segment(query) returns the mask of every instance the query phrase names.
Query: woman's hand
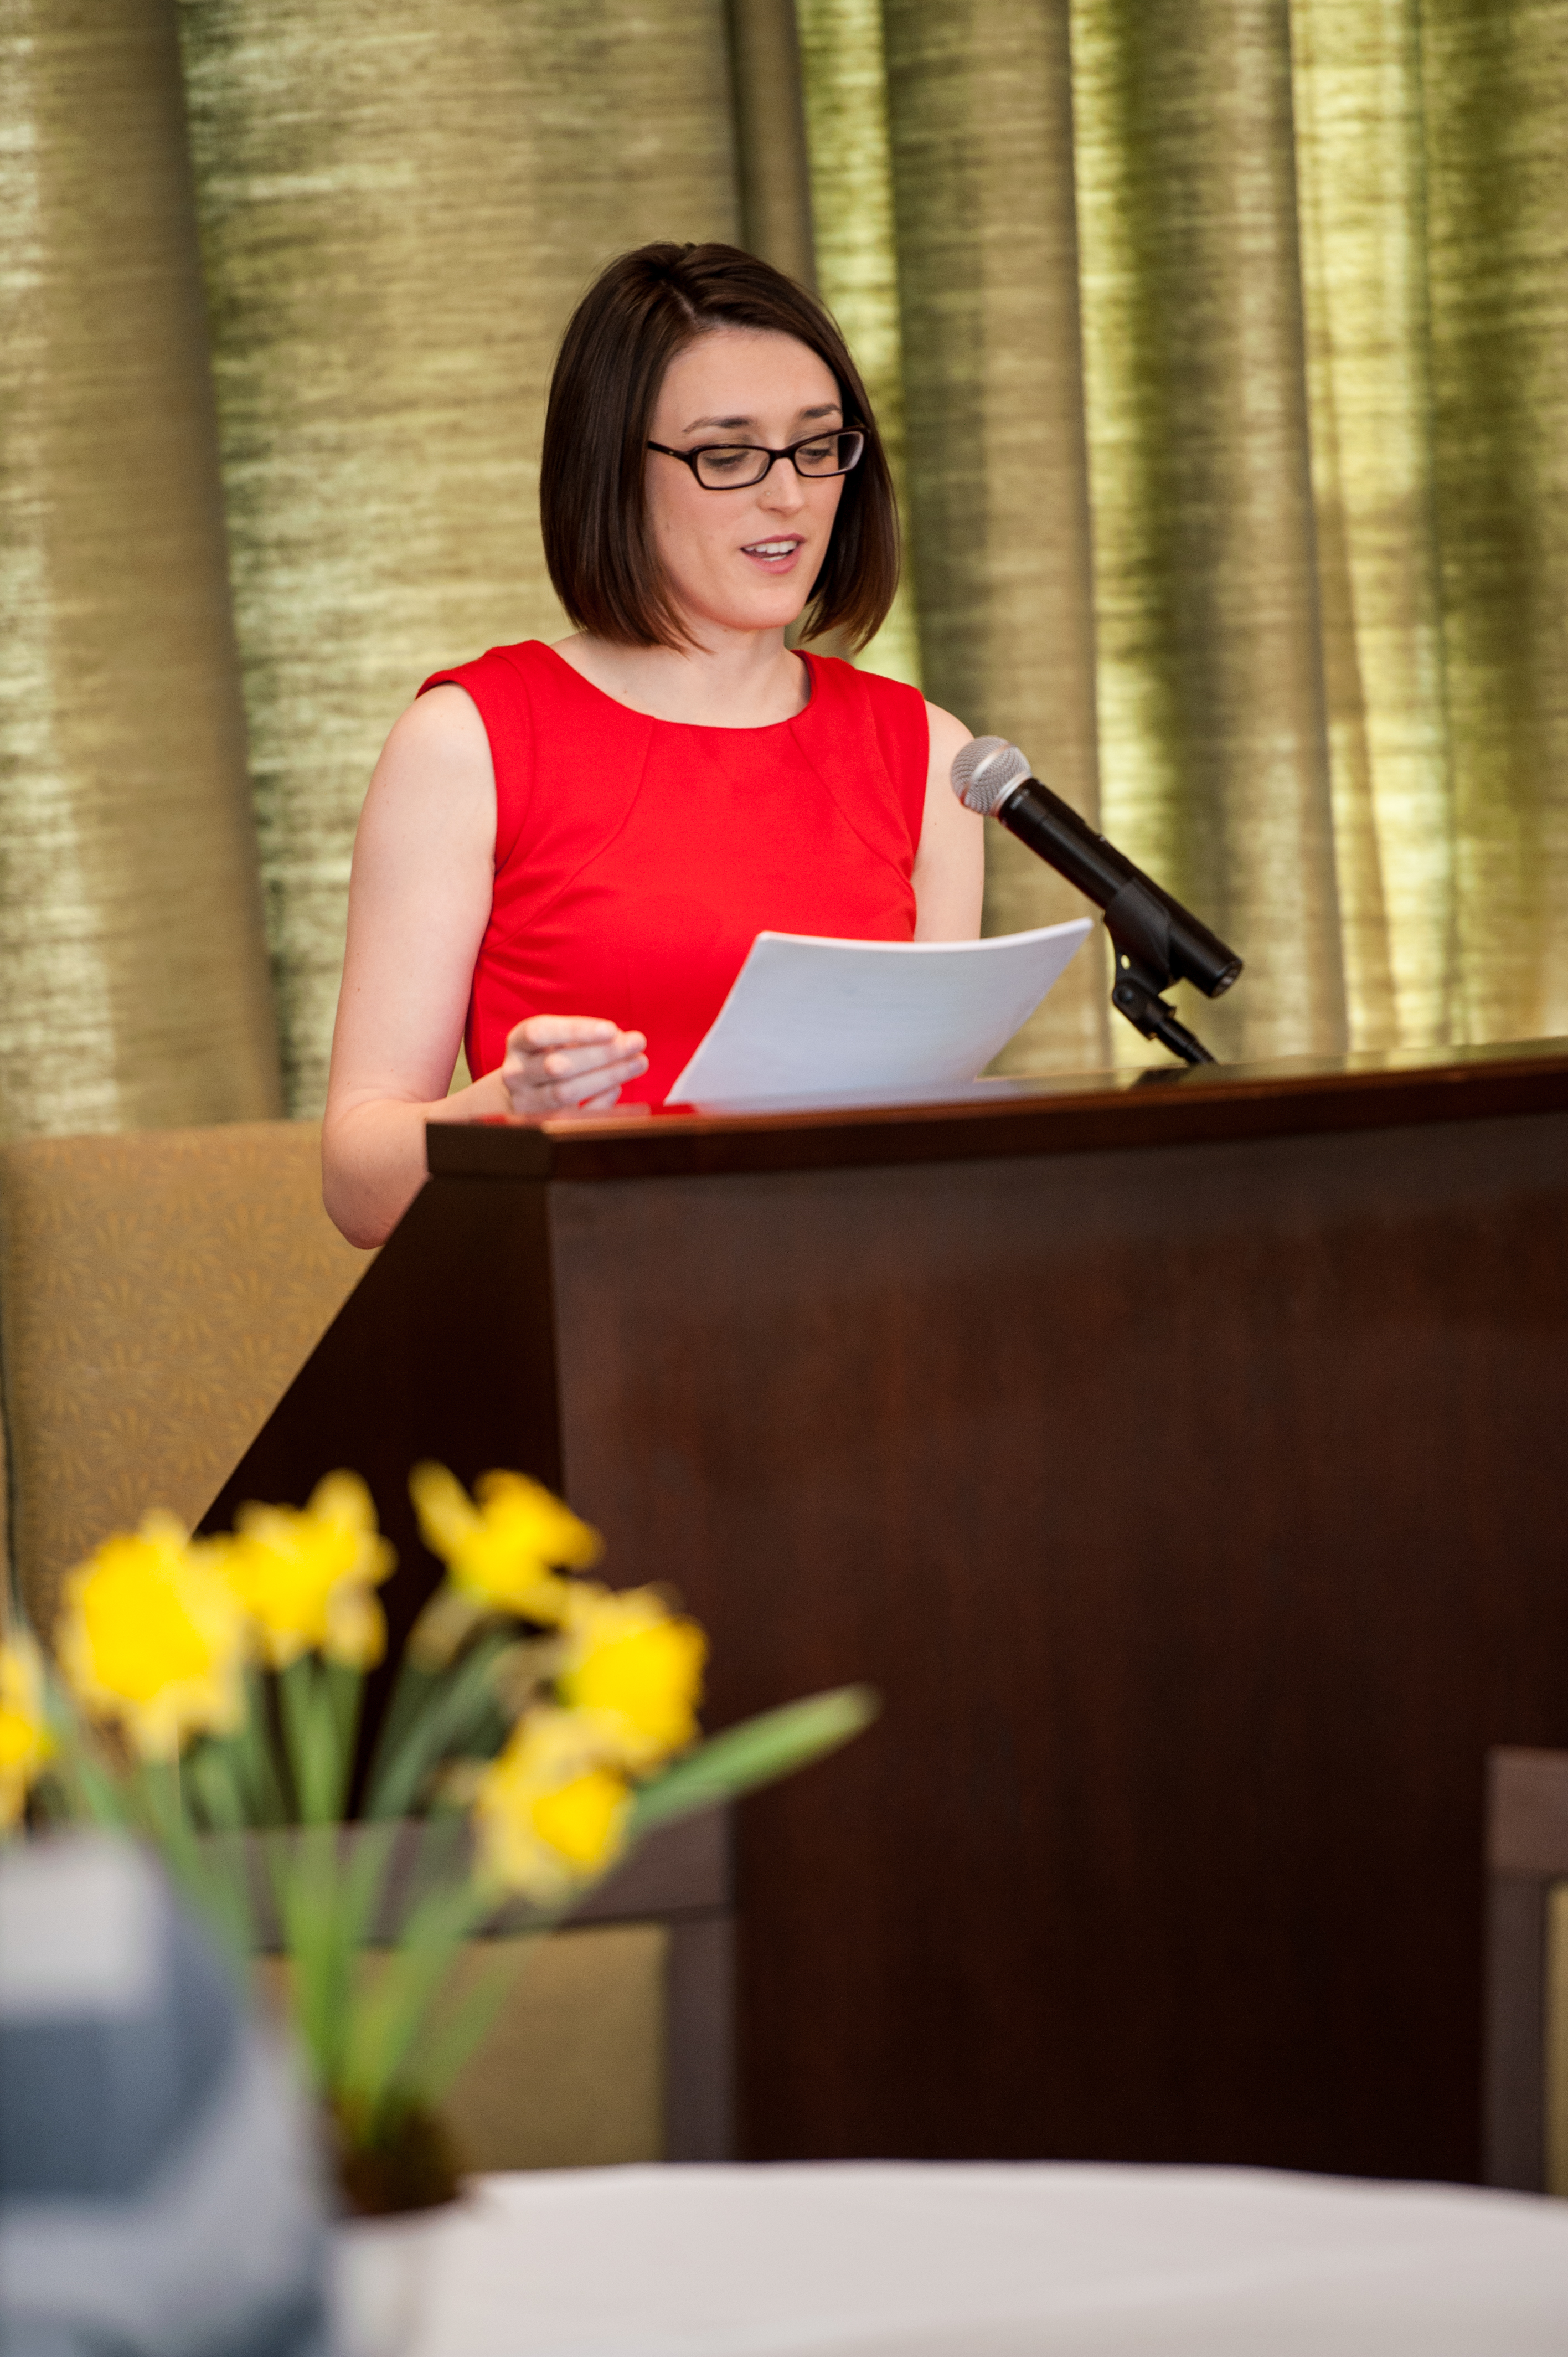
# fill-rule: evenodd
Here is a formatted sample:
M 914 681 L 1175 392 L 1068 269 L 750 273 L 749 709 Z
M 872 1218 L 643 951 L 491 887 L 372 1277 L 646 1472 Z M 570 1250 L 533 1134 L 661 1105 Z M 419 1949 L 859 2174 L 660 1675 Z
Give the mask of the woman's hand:
M 648 1071 L 645 1035 L 622 1030 L 607 1019 L 540 1015 L 527 1018 L 510 1032 L 500 1077 L 512 1114 L 537 1120 L 565 1110 L 598 1112 L 613 1108 L 622 1087 Z

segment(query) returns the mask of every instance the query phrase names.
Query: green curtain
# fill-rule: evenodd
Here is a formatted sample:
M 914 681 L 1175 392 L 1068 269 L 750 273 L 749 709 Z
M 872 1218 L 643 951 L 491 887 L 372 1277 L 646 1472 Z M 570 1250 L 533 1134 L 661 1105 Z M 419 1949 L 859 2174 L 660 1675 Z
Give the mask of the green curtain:
M 1092 583 L 1085 452 L 1068 19 L 1063 0 L 961 0 L 937 11 L 916 0 L 887 0 L 884 10 L 908 429 L 910 518 L 918 576 L 926 691 L 980 733 L 998 732 L 1023 745 L 1037 769 L 1091 816 L 1099 802 Z M 1010 1066 L 1104 1063 L 1108 974 L 1098 934 L 1004 1060 Z M 1015 930 L 1079 913 L 1077 895 L 996 829 L 991 830 L 986 920 L 990 931 Z
M 291 1101 L 298 1112 L 321 1103 L 340 965 L 349 860 L 358 808 L 384 734 L 428 672 L 499 642 L 564 628 L 543 570 L 536 518 L 538 448 L 550 363 L 567 315 L 596 268 L 617 250 L 654 236 L 735 238 L 738 231 L 728 40 L 721 0 L 578 8 L 548 0 L 187 0 L 182 17 L 257 822 Z
M 542 396 L 560 326 L 598 262 L 643 237 L 740 236 L 823 288 L 872 382 L 899 468 L 910 576 L 871 660 L 1026 748 L 1041 771 L 1236 941 L 1248 975 L 1197 1024 L 1228 1055 L 1388 1048 L 1568 1030 L 1568 10 L 1551 0 L 0 0 L 0 1124 L 16 1130 L 231 1119 L 276 1103 L 274 1032 L 258 918 L 260 869 L 290 1104 L 320 1104 L 355 813 L 382 736 L 427 669 L 558 621 L 540 557 L 534 500 Z M 1145 1052 L 1105 1011 L 1106 966 L 1097 942 L 1010 1060 L 1082 1067 Z M 986 923 L 1003 930 L 1064 915 L 1073 896 L 993 829 Z
M 909 513 L 900 308 L 895 259 L 894 199 L 880 0 L 798 0 L 800 67 L 804 78 L 813 246 L 818 286 L 843 331 L 865 382 L 887 450 L 903 516 Z M 918 686 L 922 682 L 916 564 L 907 537 L 904 574 L 892 611 L 859 660 L 865 666 Z
M 0 0 L 0 1134 L 97 1130 L 257 1117 L 277 1109 L 277 1063 L 245 779 L 201 288 L 173 16 L 160 0 L 120 0 L 113 10 L 65 0 Z
M 1544 0 L 882 0 L 895 220 L 890 250 L 858 267 L 897 278 L 924 681 L 974 726 L 1015 736 L 1065 793 L 1231 937 L 1249 961 L 1243 985 L 1197 1022 L 1222 1054 L 1251 1056 L 1498 1039 L 1568 1031 L 1568 9 Z M 1027 1060 L 1094 1062 L 1101 970 L 1080 963 L 1076 1003 L 1059 990 L 1021 1046 Z M 1062 888 L 993 832 L 987 923 L 997 930 L 1060 915 Z M 808 127 L 835 122 L 832 80 L 865 70 L 805 38 Z M 841 28 L 863 18 L 858 0 L 822 4 Z M 1118 1024 L 1118 1058 L 1155 1060 Z
M 1459 939 L 1454 1035 L 1479 1039 L 1568 1032 L 1568 14 L 1557 0 L 1510 0 L 1506 9 L 1426 0 L 1422 12 L 1422 108 L 1428 186 L 1434 390 L 1434 450 L 1448 727 L 1453 768 Z

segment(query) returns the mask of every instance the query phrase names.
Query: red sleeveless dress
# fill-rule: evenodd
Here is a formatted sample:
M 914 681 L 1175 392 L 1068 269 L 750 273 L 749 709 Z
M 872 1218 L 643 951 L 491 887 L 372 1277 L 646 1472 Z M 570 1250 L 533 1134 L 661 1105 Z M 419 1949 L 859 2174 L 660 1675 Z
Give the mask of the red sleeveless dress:
M 760 930 L 901 942 L 913 938 L 916 910 L 911 877 L 922 823 L 929 752 L 925 705 L 918 691 L 828 657 L 807 655 L 812 694 L 802 713 L 768 727 L 732 728 L 674 724 L 634 712 L 594 686 L 543 641 L 525 641 L 433 676 L 420 692 L 446 682 L 463 686 L 483 716 L 493 759 L 498 806 L 493 905 L 474 972 L 466 1037 L 469 1071 L 478 1079 L 500 1064 L 510 1028 L 534 1012 L 600 1017 L 647 1033 L 650 1071 L 621 1099 L 660 1103 L 722 1005 Z

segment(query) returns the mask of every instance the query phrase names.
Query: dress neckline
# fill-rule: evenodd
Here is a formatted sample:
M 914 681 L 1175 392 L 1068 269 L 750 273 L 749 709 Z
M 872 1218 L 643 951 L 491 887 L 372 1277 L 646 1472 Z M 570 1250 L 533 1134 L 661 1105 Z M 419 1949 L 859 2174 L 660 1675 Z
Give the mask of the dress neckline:
M 611 705 L 617 711 L 648 720 L 655 726 L 686 729 L 712 735 L 759 737 L 778 729 L 792 728 L 811 713 L 817 700 L 820 683 L 815 657 L 800 649 L 792 650 L 806 669 L 809 689 L 807 702 L 799 712 L 771 723 L 745 726 L 677 721 L 649 714 L 610 694 L 571 664 L 555 647 L 542 640 L 532 642 L 541 648 L 555 664 L 589 694 Z

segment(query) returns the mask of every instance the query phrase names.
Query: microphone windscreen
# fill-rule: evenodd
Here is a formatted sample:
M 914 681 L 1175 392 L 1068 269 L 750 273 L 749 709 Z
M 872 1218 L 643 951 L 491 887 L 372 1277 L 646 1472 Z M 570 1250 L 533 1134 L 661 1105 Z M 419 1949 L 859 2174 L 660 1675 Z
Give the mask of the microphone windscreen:
M 961 748 L 951 766 L 950 780 L 954 791 L 966 807 L 983 817 L 993 814 L 1011 791 L 1031 774 L 1029 762 L 1018 748 L 997 736 L 975 737 Z

